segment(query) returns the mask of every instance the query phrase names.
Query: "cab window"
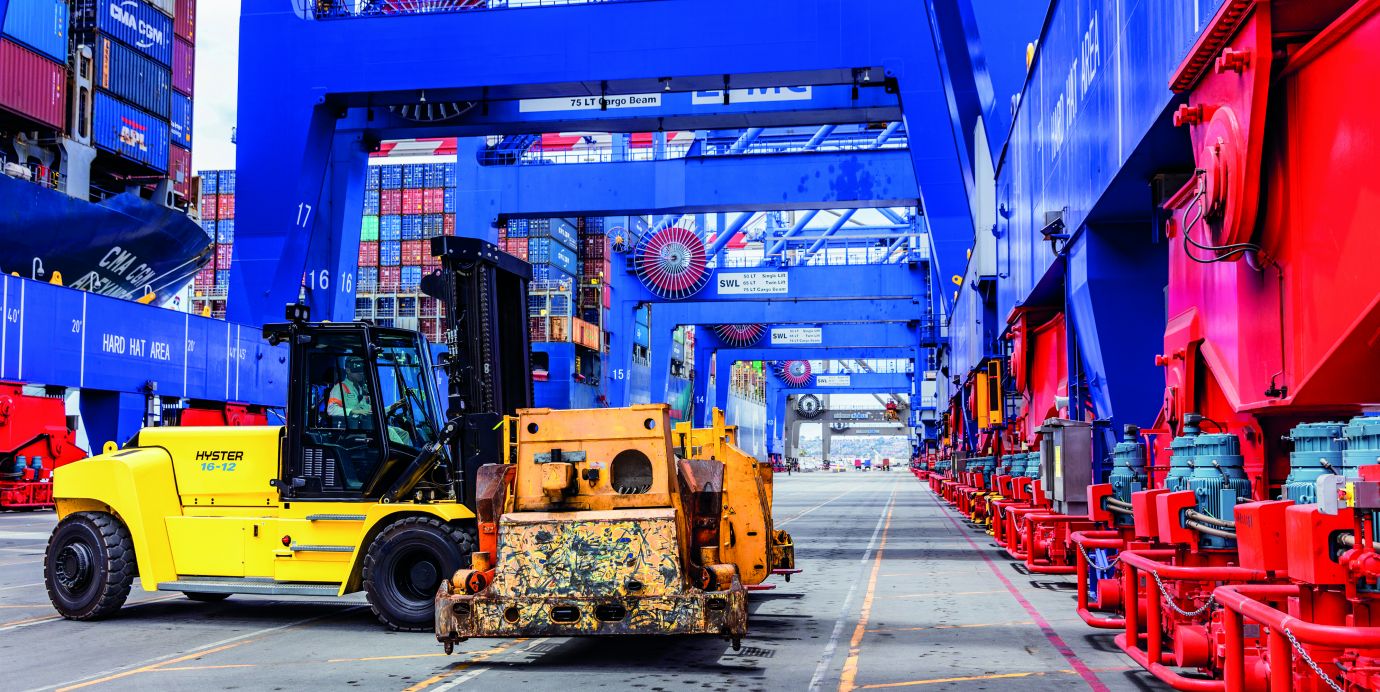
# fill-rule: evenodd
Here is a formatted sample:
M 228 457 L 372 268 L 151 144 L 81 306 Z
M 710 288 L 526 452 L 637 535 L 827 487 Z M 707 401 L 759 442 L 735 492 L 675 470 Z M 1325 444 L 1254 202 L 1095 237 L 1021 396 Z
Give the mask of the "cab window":
M 342 334 L 322 334 L 314 339 L 306 354 L 308 388 L 303 467 L 304 476 L 321 479 L 323 489 L 335 488 L 357 492 L 374 473 L 383 456 L 373 379 L 370 375 L 370 355 L 362 332 Z

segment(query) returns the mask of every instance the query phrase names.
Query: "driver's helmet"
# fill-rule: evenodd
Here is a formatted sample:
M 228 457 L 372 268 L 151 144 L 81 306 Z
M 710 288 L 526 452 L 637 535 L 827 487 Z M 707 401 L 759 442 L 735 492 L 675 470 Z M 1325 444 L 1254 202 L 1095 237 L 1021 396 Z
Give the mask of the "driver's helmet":
M 365 359 L 359 356 L 351 356 L 346 358 L 345 362 L 346 372 L 350 374 L 364 374 L 366 371 Z

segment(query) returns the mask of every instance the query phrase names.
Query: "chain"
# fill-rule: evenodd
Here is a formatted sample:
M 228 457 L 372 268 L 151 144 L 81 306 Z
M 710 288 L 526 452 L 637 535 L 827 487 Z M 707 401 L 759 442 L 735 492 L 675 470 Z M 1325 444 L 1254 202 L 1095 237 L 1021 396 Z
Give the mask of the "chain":
M 1203 606 L 1192 612 L 1186 611 L 1182 609 L 1175 603 L 1174 599 L 1169 593 L 1157 572 L 1149 572 L 1153 577 L 1167 605 L 1178 614 L 1184 617 L 1191 618 L 1195 618 L 1206 612 L 1215 605 L 1215 594 L 1209 597 Z
M 1115 567 L 1120 561 L 1122 556 L 1118 553 L 1115 557 L 1111 559 L 1104 565 L 1098 565 L 1093 559 L 1085 547 L 1080 543 L 1075 543 L 1087 563 L 1094 568 L 1100 570 L 1109 570 Z
M 1331 677 L 1324 673 L 1320 666 L 1311 658 L 1305 649 L 1297 640 L 1289 629 L 1286 626 L 1283 631 L 1291 645 L 1302 659 L 1320 679 L 1326 683 L 1334 692 L 1344 692 L 1343 688 L 1336 683 Z

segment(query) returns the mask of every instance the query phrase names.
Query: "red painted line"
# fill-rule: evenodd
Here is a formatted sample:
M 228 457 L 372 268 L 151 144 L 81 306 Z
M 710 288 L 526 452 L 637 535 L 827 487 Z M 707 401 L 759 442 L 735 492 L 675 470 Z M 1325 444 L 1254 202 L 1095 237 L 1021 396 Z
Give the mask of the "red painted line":
M 1002 572 L 994 560 L 971 539 L 963 528 L 953 517 L 946 507 L 931 493 L 930 497 L 973 550 L 981 556 L 992 572 L 1028 614 L 1054 648 L 1066 659 L 1074 671 L 1096 692 L 1110 692 L 1108 688 L 1064 641 L 1027 599 L 1023 597 L 1014 585 Z

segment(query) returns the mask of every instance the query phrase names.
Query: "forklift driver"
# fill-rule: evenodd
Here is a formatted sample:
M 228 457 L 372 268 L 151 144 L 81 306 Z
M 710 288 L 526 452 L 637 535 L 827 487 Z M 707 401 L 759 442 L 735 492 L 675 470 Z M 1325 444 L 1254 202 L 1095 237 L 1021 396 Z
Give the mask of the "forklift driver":
M 372 421 L 367 420 L 373 413 L 366 388 L 367 384 L 367 372 L 364 359 L 358 356 L 351 356 L 345 359 L 345 377 L 330 388 L 326 403 L 326 415 L 347 420 L 347 428 L 372 428 Z

